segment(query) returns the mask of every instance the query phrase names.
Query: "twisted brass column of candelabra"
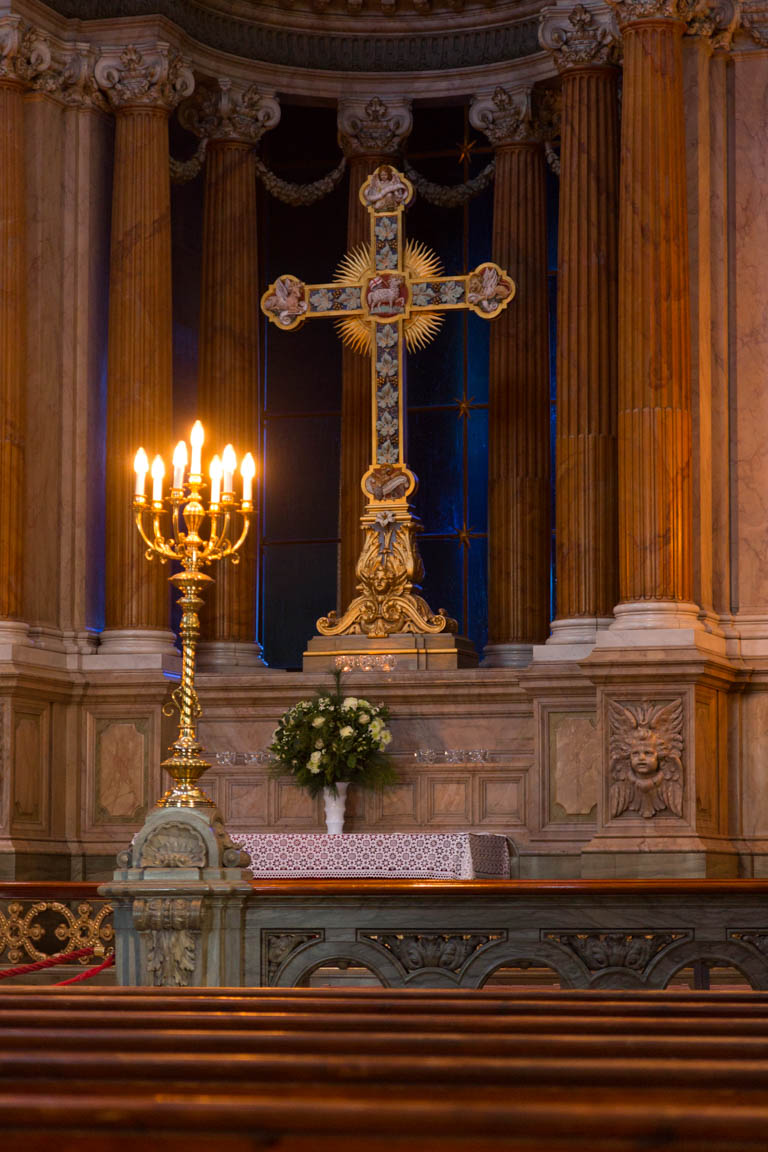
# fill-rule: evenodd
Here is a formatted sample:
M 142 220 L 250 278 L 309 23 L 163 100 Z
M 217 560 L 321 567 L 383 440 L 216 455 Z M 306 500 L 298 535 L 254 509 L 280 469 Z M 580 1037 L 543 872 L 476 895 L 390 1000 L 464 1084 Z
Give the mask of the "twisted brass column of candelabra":
M 196 782 L 210 764 L 202 757 L 203 747 L 197 739 L 196 722 L 202 712 L 195 686 L 195 665 L 202 591 L 215 581 L 201 569 L 215 561 L 230 559 L 233 564 L 240 562 L 238 554 L 246 538 L 253 509 L 251 488 L 256 465 L 250 452 L 242 461 L 243 497 L 238 504 L 234 490 L 236 459 L 231 445 L 227 445 L 220 460 L 216 455 L 210 464 L 211 496 L 207 510 L 202 501 L 201 449 L 205 437 L 199 420 L 191 432 L 191 463 L 188 475 L 186 442 L 178 443 L 173 458 L 173 482 L 168 499 L 161 494 L 165 470 L 162 458 L 156 455 L 152 465 L 153 493 L 151 501 L 143 494 L 149 459 L 141 448 L 135 457 L 136 487 L 133 501 L 138 531 L 147 546 L 146 559 L 158 557 L 161 564 L 176 559 L 184 569 L 168 578 L 181 593 L 178 603 L 183 611 L 179 632 L 182 644 L 182 680 L 163 709 L 164 715 L 172 716 L 174 705 L 179 711 L 179 736 L 169 750 L 172 755 L 161 763 L 171 776 L 174 784 L 159 802 L 158 807 L 213 807 L 213 802 Z M 234 543 L 228 538 L 238 512 L 241 518 L 240 533 Z M 162 521 L 170 513 L 170 536 Z M 199 533 L 208 520 L 207 539 Z M 151 528 L 145 531 L 145 517 Z

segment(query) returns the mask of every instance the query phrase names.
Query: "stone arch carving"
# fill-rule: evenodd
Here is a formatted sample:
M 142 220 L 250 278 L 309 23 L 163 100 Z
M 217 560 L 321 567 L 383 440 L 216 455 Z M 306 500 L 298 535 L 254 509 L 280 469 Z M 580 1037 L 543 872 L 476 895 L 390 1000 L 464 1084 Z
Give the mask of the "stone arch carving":
M 692 941 L 672 947 L 664 953 L 650 966 L 646 976 L 646 987 L 664 989 L 677 972 L 689 965 L 701 961 L 736 968 L 748 981 L 754 990 L 768 990 L 768 964 L 750 945 L 731 940 L 727 941 Z
M 384 987 L 404 987 L 403 975 L 395 961 L 372 946 L 358 941 L 318 941 L 307 946 L 291 957 L 277 976 L 275 986 L 288 987 L 296 987 L 309 977 L 313 971 L 325 963 L 337 961 L 350 961 L 366 967 L 379 979 Z
M 577 958 L 556 945 L 544 943 L 531 944 L 508 942 L 501 942 L 485 949 L 470 961 L 462 975 L 461 987 L 481 988 L 497 970 L 506 966 L 515 966 L 522 962 L 527 965 L 549 967 L 559 977 L 562 988 L 585 988 L 589 986 L 590 976 L 584 964 Z

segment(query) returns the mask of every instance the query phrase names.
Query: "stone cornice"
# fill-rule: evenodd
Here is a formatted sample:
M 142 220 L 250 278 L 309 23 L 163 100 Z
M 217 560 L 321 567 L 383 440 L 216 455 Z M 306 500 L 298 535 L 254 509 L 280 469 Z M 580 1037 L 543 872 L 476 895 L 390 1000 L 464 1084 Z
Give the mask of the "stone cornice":
M 194 91 L 194 78 L 188 63 L 184 58 L 173 53 L 169 45 L 161 42 L 146 44 L 130 44 L 123 47 L 101 49 L 94 71 L 96 81 L 116 110 L 138 107 L 156 107 L 169 111 Z
M 273 96 L 261 92 L 256 85 L 248 85 L 225 77 L 217 80 L 213 85 L 199 87 L 191 98 L 183 102 L 179 110 L 179 119 L 184 126 L 203 139 L 236 141 L 255 145 L 266 132 L 276 126 L 280 119 L 280 106 Z
M 478 68 L 523 58 L 538 52 L 537 17 L 509 14 L 507 22 L 480 20 L 463 28 L 439 28 L 409 27 L 404 20 L 387 31 L 371 32 L 352 23 L 348 30 L 326 30 L 316 16 L 312 27 L 290 27 L 285 9 L 282 13 L 282 23 L 242 19 L 183 0 L 48 0 L 47 7 L 69 20 L 96 21 L 147 16 L 164 17 L 181 32 L 206 47 L 238 57 L 298 69 L 347 73 L 399 73 Z
M 479 94 L 474 97 L 470 108 L 469 119 L 474 128 L 484 133 L 495 148 L 517 144 L 540 143 L 555 138 L 559 132 L 559 93 L 548 91 L 538 94 L 530 87 L 507 89 L 499 86 L 491 93 Z
M 542 46 L 552 53 L 558 69 L 562 71 L 578 67 L 614 64 L 618 61 L 620 40 L 614 15 L 605 5 L 593 6 L 560 4 L 542 10 L 540 21 L 539 39 Z
M 338 116 L 339 142 L 346 156 L 365 155 L 396 155 L 412 128 L 412 117 L 409 101 L 384 100 L 377 96 L 366 99 L 342 100 L 339 105 Z

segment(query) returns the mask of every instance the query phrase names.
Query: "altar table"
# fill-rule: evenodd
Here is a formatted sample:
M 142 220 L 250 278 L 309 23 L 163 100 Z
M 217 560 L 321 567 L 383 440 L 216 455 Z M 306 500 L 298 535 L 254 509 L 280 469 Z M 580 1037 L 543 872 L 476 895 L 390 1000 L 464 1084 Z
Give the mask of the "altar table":
M 509 845 L 505 836 L 467 833 L 372 833 L 315 834 L 285 833 L 237 835 L 233 833 L 231 839 L 248 851 L 252 859 L 251 869 L 255 878 L 386 878 L 390 877 L 440 879 L 509 878 Z

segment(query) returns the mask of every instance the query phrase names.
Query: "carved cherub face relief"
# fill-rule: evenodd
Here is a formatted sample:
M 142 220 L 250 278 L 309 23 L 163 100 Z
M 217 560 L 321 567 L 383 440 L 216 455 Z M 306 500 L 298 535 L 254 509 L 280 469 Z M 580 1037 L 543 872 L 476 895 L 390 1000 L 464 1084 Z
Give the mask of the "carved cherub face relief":
M 659 765 L 659 735 L 648 728 L 638 728 L 634 735 L 635 745 L 629 749 L 629 757 L 630 767 L 636 776 L 647 777 L 654 775 L 658 771 Z
M 626 811 L 637 813 L 647 819 L 667 810 L 675 816 L 682 816 L 683 777 L 682 764 L 683 740 L 683 702 L 679 699 L 668 703 L 645 702 L 633 704 L 609 701 L 610 765 L 610 805 L 612 817 L 617 817 Z

